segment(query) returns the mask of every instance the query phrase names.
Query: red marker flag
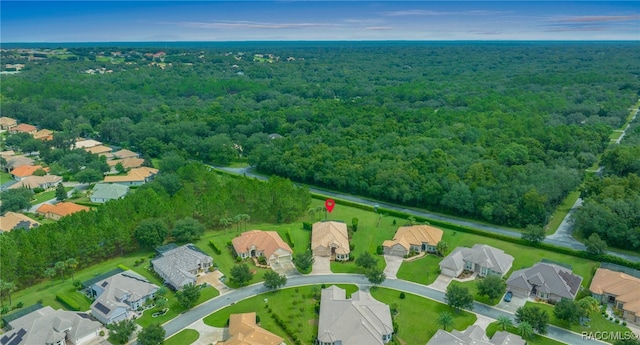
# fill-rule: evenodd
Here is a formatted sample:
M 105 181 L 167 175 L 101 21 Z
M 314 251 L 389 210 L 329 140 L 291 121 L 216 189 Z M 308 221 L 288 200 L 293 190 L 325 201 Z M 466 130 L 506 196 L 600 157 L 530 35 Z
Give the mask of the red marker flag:
M 329 213 L 331 213 L 335 205 L 335 201 L 332 199 L 327 199 L 325 202 L 325 207 Z

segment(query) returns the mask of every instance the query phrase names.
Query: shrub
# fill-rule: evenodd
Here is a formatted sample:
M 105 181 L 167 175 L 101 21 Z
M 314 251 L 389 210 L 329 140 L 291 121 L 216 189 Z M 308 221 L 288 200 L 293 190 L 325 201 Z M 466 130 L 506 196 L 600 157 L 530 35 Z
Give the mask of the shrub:
M 355 243 L 351 242 L 349 245 L 350 251 L 353 251 L 355 248 Z
M 622 324 L 622 326 L 627 326 L 627 322 L 625 321 L 623 321 Z
M 261 255 L 262 256 L 259 256 L 257 260 L 258 260 L 258 262 L 262 265 L 266 265 L 267 263 L 267 261 L 265 257 Z
M 125 271 L 130 270 L 130 268 L 122 264 L 118 264 L 117 267 Z
M 99 336 L 102 337 L 106 334 L 105 333 L 102 329 L 99 333 Z
M 64 305 L 68 308 L 74 311 L 80 311 L 81 308 L 75 300 L 64 294 L 56 294 L 56 295 L 55 299 L 59 302 Z
M 618 324 L 620 323 L 620 320 L 619 319 L 615 319 L 615 323 Z
M 259 324 L 261 320 L 259 315 L 256 314 L 256 323 Z
M 219 248 L 213 241 L 214 240 L 210 240 L 209 243 L 209 244 L 212 248 L 215 254 L 219 255 L 221 254 L 221 250 Z
M 33 192 L 36 194 L 41 193 L 45 191 L 45 189 L 40 187 L 35 187 L 34 189 L 33 187 Z
M 303 222 L 303 228 L 304 230 L 308 230 L 311 231 L 312 229 L 312 223 L 308 222 Z
M 378 245 L 380 246 L 377 246 L 376 251 L 377 255 L 383 255 L 384 253 L 384 249 L 382 245 Z
M 291 247 L 292 248 L 296 247 L 295 246 L 294 242 L 293 241 L 291 236 L 290 231 L 287 231 L 286 235 L 287 241 Z
M 243 259 L 239 256 L 236 256 L 236 262 L 241 262 L 242 260 Z
M 16 304 L 16 308 L 22 308 L 24 305 L 25 304 L 21 301 L 20 301 Z
M 405 293 L 403 292 L 401 292 L 399 296 L 400 299 L 405 299 L 406 297 Z

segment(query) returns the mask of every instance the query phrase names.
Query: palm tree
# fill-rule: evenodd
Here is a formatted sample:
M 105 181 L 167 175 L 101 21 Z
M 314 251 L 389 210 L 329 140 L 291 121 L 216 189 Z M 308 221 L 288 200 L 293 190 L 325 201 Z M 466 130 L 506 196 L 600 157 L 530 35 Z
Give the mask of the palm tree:
M 163 297 L 167 294 L 168 290 L 166 286 L 162 286 L 156 291 L 155 295 L 158 297 Z
M 531 324 L 526 321 L 522 321 L 524 322 L 520 322 L 518 326 L 518 330 L 523 339 L 530 339 L 534 334 L 533 328 Z
M 585 311 L 587 315 L 589 315 L 593 312 L 599 310 L 599 303 L 595 298 L 591 296 L 588 296 L 581 299 L 577 302 L 580 307 Z
M 236 228 L 238 233 L 239 229 L 239 224 L 241 220 L 241 214 L 240 214 L 236 215 L 236 216 L 231 219 L 233 219 L 233 223 L 235 223 L 237 228 Z
M 75 258 L 70 258 L 65 261 L 65 265 L 71 272 L 71 277 L 73 282 L 74 278 L 74 274 L 73 276 L 74 271 L 77 267 L 79 263 L 78 262 Z
M 247 221 L 251 219 L 250 215 L 246 214 L 240 214 L 240 219 L 244 221 L 244 229 L 246 232 L 247 228 Z
M 51 279 L 51 284 L 53 287 L 53 276 L 54 278 L 56 274 L 56 270 L 53 268 L 50 267 L 45 269 L 44 274 L 45 277 Z
M 310 209 L 309 208 L 308 213 L 310 217 L 312 222 L 315 221 L 315 217 L 316 211 L 315 209 Z
M 448 312 L 445 311 L 440 313 L 438 319 L 438 323 L 444 327 L 442 328 L 446 331 L 448 326 L 454 325 L 453 324 L 453 316 Z
M 13 282 L 6 281 L 4 280 L 0 280 L 0 302 L 4 301 L 3 300 L 5 292 L 6 293 L 9 299 L 9 305 L 13 304 L 12 303 L 11 298 L 11 292 L 15 290 L 16 286 Z
M 319 206 L 315 208 L 315 212 L 317 216 L 318 215 L 321 220 L 321 212 L 325 211 L 325 220 L 326 218 L 326 210 L 325 206 Z
M 225 231 L 226 233 L 226 229 L 231 222 L 226 218 L 222 218 L 219 220 L 219 224 L 224 227 L 223 228 Z
M 411 225 L 411 226 L 416 224 L 416 218 L 412 216 L 408 216 L 410 217 L 407 217 L 408 224 Z
M 502 315 L 497 318 L 497 320 L 498 324 L 504 332 L 507 328 L 508 327 L 513 326 L 513 322 L 511 318 L 505 315 Z
M 448 250 L 448 243 L 444 241 L 439 241 L 437 244 L 437 251 L 440 256 L 445 256 L 445 255 Z
M 65 262 L 63 261 L 59 261 L 55 263 L 54 267 L 56 271 L 60 273 L 63 281 L 64 281 L 64 271 L 66 267 Z

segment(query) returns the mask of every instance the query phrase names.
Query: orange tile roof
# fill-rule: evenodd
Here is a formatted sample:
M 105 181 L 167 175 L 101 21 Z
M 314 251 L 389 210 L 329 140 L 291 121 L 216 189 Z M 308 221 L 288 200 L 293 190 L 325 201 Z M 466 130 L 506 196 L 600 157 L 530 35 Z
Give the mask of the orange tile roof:
M 250 251 L 251 247 L 255 246 L 258 251 L 263 251 L 265 257 L 270 258 L 277 250 L 281 249 L 288 252 L 290 255 L 292 251 L 288 244 L 283 241 L 277 232 L 271 231 L 252 230 L 242 233 L 240 236 L 233 239 L 232 243 L 237 253 L 244 253 Z
M 323 222 L 317 222 L 312 225 L 312 249 L 314 250 L 319 247 L 328 247 L 332 244 L 337 245 L 336 252 L 338 254 L 346 254 L 350 253 L 347 227 L 345 223 L 333 221 L 327 221 Z
M 16 132 L 21 132 L 28 133 L 32 132 L 37 131 L 37 127 L 36 127 L 32 125 L 26 124 L 22 123 L 24 124 L 20 124 L 10 129 L 12 130 L 9 131 Z
M 442 238 L 443 232 L 441 229 L 425 225 L 415 225 L 413 226 L 406 226 L 398 228 L 393 240 L 384 241 L 383 246 L 392 246 L 396 244 L 402 245 L 405 249 L 409 250 L 411 245 L 420 245 L 424 243 L 435 246 Z
M 11 174 L 17 177 L 23 177 L 32 176 L 35 171 L 39 169 L 43 169 L 43 167 L 39 165 L 33 166 L 26 165 L 22 165 L 17 167 L 11 171 Z
M 262 328 L 256 324 L 256 312 L 249 312 L 251 313 L 235 314 L 230 315 L 229 322 L 229 330 L 230 338 L 223 343 L 225 345 L 278 345 L 283 343 L 284 339 Z
M 86 151 L 92 154 L 98 154 L 110 152 L 114 149 L 111 148 L 103 145 L 98 145 L 96 146 L 85 148 L 85 152 Z
M 114 167 L 119 163 L 120 163 L 124 166 L 123 167 L 127 169 L 141 167 L 144 162 L 144 159 L 138 158 L 123 158 L 125 159 L 108 160 L 107 163 L 109 166 Z
M 88 211 L 91 209 L 88 207 L 69 202 L 61 202 L 54 205 L 48 204 L 44 204 L 40 206 L 37 210 L 38 213 L 44 213 L 42 214 L 50 213 L 55 214 L 62 217 L 78 212 L 83 211 Z
M 590 287 L 590 291 L 600 295 L 605 294 L 614 295 L 617 301 L 623 302 L 623 309 L 630 311 L 640 316 L 640 279 L 627 274 L 606 269 L 599 268 L 593 278 Z
M 159 170 L 157 169 L 145 167 L 141 167 L 139 168 L 131 169 L 126 176 L 106 176 L 103 181 L 107 183 L 120 182 L 130 182 L 143 181 L 147 178 L 157 174 Z
M 28 223 L 30 229 L 39 225 L 38 222 L 20 213 L 11 212 L 7 212 L 4 216 L 0 216 L 0 231 L 10 231 L 16 227 L 19 223 L 24 222 Z

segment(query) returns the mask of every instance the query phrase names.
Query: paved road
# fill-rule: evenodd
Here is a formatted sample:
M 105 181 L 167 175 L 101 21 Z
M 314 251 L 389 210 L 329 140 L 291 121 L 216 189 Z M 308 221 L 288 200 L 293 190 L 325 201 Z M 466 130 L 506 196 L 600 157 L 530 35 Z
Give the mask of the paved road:
M 228 305 L 267 291 L 261 283 L 234 290 L 222 296 L 217 297 L 200 305 L 193 309 L 180 315 L 164 325 L 167 338 L 202 318 Z M 370 285 L 364 276 L 352 274 L 332 274 L 328 275 L 309 275 L 289 278 L 286 287 L 322 284 L 354 284 L 366 286 Z M 388 279 L 381 286 L 403 291 L 444 303 L 444 293 L 426 286 L 401 280 Z M 583 339 L 581 335 L 555 326 L 549 326 L 547 337 L 573 345 L 580 345 L 601 344 L 601 342 Z M 513 314 L 476 302 L 472 312 L 495 319 L 502 315 L 513 318 Z M 264 298 L 270 298 L 267 293 Z
M 308 187 L 311 192 L 359 203 L 373 205 L 375 204 L 381 207 L 401 212 L 415 216 L 439 220 L 467 227 L 518 238 L 521 236 L 521 233 L 515 230 L 506 229 L 469 220 L 464 220 L 424 211 L 405 208 L 401 206 L 393 205 L 356 196 L 320 189 L 313 187 Z M 564 236 L 556 237 L 550 236 L 543 241 L 547 243 L 576 250 L 585 250 L 585 245 L 570 236 Z M 269 179 L 266 176 L 253 173 L 250 168 L 233 168 L 212 166 L 215 169 L 262 180 Z M 609 251 L 608 254 L 620 257 L 633 262 L 640 262 L 640 256 L 636 256 Z

